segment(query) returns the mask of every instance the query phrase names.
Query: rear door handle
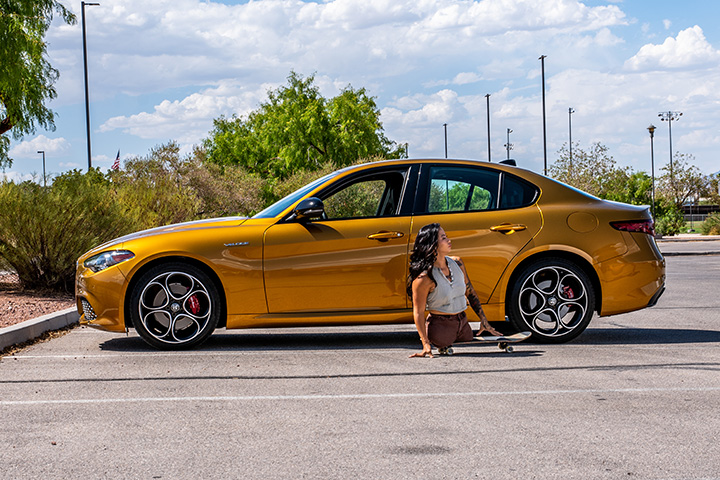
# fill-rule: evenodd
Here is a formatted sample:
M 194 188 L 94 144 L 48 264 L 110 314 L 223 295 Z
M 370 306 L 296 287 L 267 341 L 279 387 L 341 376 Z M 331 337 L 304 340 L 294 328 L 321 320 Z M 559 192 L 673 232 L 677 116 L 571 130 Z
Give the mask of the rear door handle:
M 503 224 L 490 227 L 490 230 L 494 232 L 500 232 L 506 234 L 511 234 L 517 231 L 521 231 L 527 228 L 525 225 L 519 224 L 512 224 L 507 223 Z
M 393 231 L 380 231 L 367 236 L 368 239 L 384 241 L 391 239 L 394 239 L 403 237 L 405 235 L 401 232 Z

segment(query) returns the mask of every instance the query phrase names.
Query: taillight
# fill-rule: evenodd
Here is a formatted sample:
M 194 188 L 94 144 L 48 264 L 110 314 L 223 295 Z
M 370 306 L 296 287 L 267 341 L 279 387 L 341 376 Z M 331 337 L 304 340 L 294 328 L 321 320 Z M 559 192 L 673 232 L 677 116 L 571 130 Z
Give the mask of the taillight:
M 654 235 L 654 223 L 652 219 L 648 219 L 644 220 L 620 221 L 610 222 L 610 224 L 613 228 L 622 231 L 644 233 L 650 235 Z

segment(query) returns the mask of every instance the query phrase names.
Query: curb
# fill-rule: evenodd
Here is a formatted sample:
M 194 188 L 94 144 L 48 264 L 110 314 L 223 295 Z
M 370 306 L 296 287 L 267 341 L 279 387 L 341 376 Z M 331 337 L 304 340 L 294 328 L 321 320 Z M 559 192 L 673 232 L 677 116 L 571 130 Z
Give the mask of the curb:
M 25 321 L 11 326 L 0 328 L 0 352 L 8 347 L 32 340 L 51 330 L 57 330 L 75 324 L 79 322 L 79 315 L 75 306 L 70 308 Z
M 695 242 L 720 241 L 720 236 L 716 236 L 710 235 L 706 236 L 696 235 L 679 235 L 677 236 L 667 236 L 655 238 L 656 242 L 662 243 L 665 242 L 671 243 L 676 242 Z
M 712 251 L 690 252 L 662 252 L 663 257 L 674 256 L 707 256 L 720 255 L 720 252 L 716 251 Z

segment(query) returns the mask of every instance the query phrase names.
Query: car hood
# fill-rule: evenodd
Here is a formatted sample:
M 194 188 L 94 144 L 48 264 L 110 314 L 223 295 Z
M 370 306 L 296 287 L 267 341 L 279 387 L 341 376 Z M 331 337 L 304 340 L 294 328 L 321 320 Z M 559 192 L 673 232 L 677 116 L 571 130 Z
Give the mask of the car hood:
M 109 241 L 99 246 L 92 249 L 92 251 L 100 251 L 112 246 L 116 246 L 129 241 L 155 235 L 185 231 L 211 227 L 225 227 L 242 225 L 249 217 L 223 217 L 221 218 L 216 218 L 193 221 L 163 226 L 132 233 Z

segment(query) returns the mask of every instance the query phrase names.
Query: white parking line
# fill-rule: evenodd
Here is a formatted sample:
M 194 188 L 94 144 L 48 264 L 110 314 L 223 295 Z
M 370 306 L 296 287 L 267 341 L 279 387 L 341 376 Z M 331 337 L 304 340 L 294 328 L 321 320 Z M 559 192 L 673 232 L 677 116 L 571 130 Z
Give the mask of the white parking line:
M 668 393 L 679 392 L 688 393 L 692 392 L 701 393 L 720 391 L 720 387 L 679 387 L 677 388 L 638 388 L 616 389 L 583 389 L 559 390 L 511 391 L 472 392 L 410 393 L 315 395 L 276 395 L 254 396 L 201 396 L 179 397 L 148 397 L 93 399 L 43 400 L 8 400 L 0 401 L 0 407 L 7 406 L 65 405 L 123 403 L 182 402 L 235 402 L 258 401 L 334 400 L 364 400 L 387 399 L 408 399 L 450 397 L 520 396 L 547 395 L 605 394 L 616 393 L 624 394 L 631 393 Z

